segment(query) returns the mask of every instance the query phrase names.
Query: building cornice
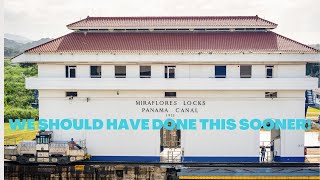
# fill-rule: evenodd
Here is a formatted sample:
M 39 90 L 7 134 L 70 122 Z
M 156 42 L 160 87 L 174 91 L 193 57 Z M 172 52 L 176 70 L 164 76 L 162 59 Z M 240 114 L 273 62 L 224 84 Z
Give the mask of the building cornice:
M 111 63 L 113 64 L 122 63 L 189 63 L 234 63 L 248 62 L 255 63 L 275 63 L 279 62 L 288 63 L 295 63 L 299 62 L 303 63 L 310 62 L 320 62 L 320 53 L 313 54 L 303 53 L 291 54 L 285 54 L 269 53 L 265 54 L 261 53 L 252 53 L 248 54 L 244 53 L 208 54 L 163 54 L 159 55 L 151 54 L 110 54 L 88 53 L 60 53 L 32 54 L 26 53 L 28 54 L 22 54 L 18 56 L 13 59 L 13 63 L 84 63 L 88 62 L 97 63 Z

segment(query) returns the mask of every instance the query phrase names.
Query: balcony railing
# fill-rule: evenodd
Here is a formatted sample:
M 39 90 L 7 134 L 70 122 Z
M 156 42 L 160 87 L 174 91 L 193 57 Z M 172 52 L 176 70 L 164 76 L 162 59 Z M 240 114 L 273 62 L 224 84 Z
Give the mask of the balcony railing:
M 304 78 L 176 78 L 172 79 L 160 78 L 72 78 L 74 79 L 66 78 L 26 78 L 26 87 L 29 89 L 58 89 L 71 90 L 80 89 L 88 90 L 92 89 L 109 90 L 300 90 L 313 89 L 317 88 L 318 78 L 310 78 L 306 77 Z

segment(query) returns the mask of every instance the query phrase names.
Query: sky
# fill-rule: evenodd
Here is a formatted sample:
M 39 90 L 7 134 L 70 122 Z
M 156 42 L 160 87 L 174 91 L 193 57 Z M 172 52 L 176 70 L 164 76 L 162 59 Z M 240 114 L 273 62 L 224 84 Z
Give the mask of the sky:
M 320 43 L 320 0 L 5 0 L 4 5 L 4 13 L 5 25 L 4 32 L 23 36 L 33 40 L 38 40 L 45 37 L 56 38 L 72 31 L 67 29 L 66 25 L 89 16 L 241 16 L 256 15 L 278 24 L 278 28 L 273 31 L 305 44 L 313 44 Z

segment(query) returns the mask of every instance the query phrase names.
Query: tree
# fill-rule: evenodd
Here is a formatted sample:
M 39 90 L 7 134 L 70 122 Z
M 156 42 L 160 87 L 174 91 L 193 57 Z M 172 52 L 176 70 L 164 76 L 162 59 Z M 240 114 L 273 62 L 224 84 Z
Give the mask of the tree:
M 4 96 L 5 114 L 4 118 L 6 122 L 9 119 L 13 119 L 22 118 L 20 119 L 29 118 L 38 118 L 38 109 L 32 108 L 31 103 L 35 102 L 36 100 L 34 96 L 36 90 L 27 90 L 25 87 L 25 77 L 37 76 L 37 65 L 31 65 L 24 67 L 19 65 L 15 65 L 11 64 L 10 60 L 5 60 L 4 77 Z

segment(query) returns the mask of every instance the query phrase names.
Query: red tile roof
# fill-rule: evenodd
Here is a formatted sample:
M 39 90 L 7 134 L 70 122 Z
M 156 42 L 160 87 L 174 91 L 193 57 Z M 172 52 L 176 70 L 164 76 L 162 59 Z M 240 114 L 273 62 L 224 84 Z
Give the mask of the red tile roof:
M 261 18 L 257 16 L 187 16 L 181 17 L 175 16 L 177 17 L 87 17 L 87 18 L 68 25 L 66 26 L 70 29 L 94 29 L 133 28 L 195 28 L 212 27 L 210 28 L 219 27 L 247 27 L 260 28 L 258 27 L 274 29 L 278 25 L 276 24 Z
M 190 32 L 178 33 L 106 33 L 89 32 L 87 33 L 80 32 L 74 32 L 33 48 L 26 51 L 26 53 L 124 53 L 128 54 L 137 53 L 217 53 L 239 53 L 243 52 L 254 53 L 317 53 L 318 51 L 312 48 L 272 32 L 226 32 L 204 33 L 194 33 Z

